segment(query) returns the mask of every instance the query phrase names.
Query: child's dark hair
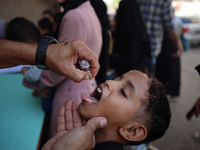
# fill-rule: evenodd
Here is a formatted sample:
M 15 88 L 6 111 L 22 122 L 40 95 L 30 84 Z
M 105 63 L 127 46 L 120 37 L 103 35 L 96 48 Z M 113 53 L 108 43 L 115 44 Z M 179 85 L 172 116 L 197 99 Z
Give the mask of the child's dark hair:
M 46 30 L 44 29 L 48 30 L 48 33 L 44 34 L 47 36 L 53 36 L 53 26 L 52 22 L 47 18 L 45 17 L 43 18 L 38 21 L 38 25 L 41 29 Z
M 165 88 L 154 76 L 153 74 L 149 73 L 148 69 L 145 67 L 140 70 L 143 73 L 147 74 L 147 75 L 150 80 L 148 84 L 149 88 L 149 90 L 147 96 L 148 98 L 141 101 L 141 108 L 139 109 L 135 118 L 133 118 L 137 120 L 146 127 L 147 131 L 147 136 L 143 141 L 135 142 L 130 142 L 127 144 L 132 145 L 137 145 L 150 142 L 160 138 L 164 135 L 169 126 L 170 121 L 171 117 L 171 112 L 169 103 L 168 99 L 166 95 Z
M 34 24 L 34 23 L 30 21 L 25 18 L 21 17 L 17 17 L 13 19 L 8 23 L 8 26 L 5 33 L 6 39 L 14 41 L 23 42 L 29 42 L 27 41 L 33 42 L 37 42 L 38 39 L 40 35 L 40 33 L 38 29 Z

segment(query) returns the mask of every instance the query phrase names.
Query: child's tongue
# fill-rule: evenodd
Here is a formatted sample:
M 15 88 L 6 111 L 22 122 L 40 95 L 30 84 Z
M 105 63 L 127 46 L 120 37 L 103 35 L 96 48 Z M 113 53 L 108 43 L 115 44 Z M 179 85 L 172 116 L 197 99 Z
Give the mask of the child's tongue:
M 82 97 L 83 101 L 84 101 L 90 104 L 94 104 L 98 102 L 99 101 L 95 98 L 90 96 L 91 95 L 83 94 Z

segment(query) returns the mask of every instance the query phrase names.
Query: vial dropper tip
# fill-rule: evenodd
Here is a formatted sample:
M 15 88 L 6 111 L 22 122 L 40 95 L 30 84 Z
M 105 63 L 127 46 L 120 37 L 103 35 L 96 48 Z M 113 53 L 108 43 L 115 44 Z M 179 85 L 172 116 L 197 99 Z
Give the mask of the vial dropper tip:
M 90 82 L 91 80 L 91 85 L 94 86 L 93 80 L 91 78 Z

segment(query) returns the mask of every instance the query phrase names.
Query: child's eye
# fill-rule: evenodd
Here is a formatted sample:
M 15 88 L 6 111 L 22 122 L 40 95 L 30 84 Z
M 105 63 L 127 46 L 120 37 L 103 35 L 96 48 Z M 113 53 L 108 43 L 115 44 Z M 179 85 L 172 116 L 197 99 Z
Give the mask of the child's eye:
M 123 89 L 121 89 L 121 92 L 124 97 L 127 97 Z

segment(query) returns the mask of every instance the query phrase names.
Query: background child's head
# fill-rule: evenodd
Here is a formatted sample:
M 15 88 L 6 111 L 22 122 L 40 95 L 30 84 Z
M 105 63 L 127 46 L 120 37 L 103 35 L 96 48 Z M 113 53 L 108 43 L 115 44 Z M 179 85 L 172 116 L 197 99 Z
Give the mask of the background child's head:
M 148 71 L 147 69 L 144 69 L 140 71 L 134 70 L 130 71 L 114 80 L 109 80 L 97 87 L 97 89 L 91 94 L 82 96 L 83 100 L 78 109 L 81 116 L 85 119 L 89 119 L 93 117 L 102 116 L 107 118 L 108 124 L 102 129 L 96 131 L 96 136 L 97 142 L 114 141 L 118 142 L 123 145 L 132 144 L 137 145 L 137 144 L 149 142 L 163 136 L 169 125 L 171 115 L 170 108 L 167 97 L 166 97 L 163 85 L 152 75 Z
M 20 42 L 33 43 L 37 42 L 38 37 L 39 39 L 40 33 L 37 27 L 30 21 L 24 18 L 20 17 L 15 17 L 17 18 L 12 19 L 8 24 L 5 35 L 7 40 L 17 41 Z
M 45 18 L 43 18 L 38 21 L 38 25 L 40 33 L 42 36 L 53 36 L 53 24 L 49 19 L 44 17 Z
M 54 21 L 54 13 L 49 9 L 47 9 L 43 11 L 42 14 L 42 18 L 48 18 L 51 22 L 52 24 Z

